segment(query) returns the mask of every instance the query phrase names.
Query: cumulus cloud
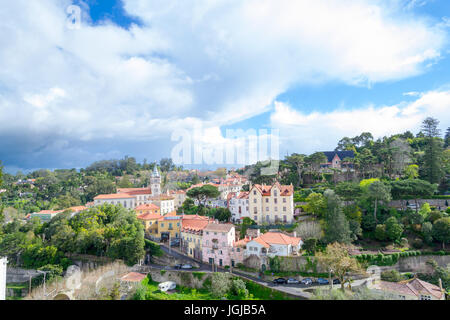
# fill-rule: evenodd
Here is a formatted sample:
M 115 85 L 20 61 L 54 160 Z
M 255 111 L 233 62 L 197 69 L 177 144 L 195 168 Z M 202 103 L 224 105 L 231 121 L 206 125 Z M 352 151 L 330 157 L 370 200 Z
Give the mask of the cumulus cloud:
M 68 0 L 57 1 L 47 0 L 36 1 L 18 0 L 3 4 L 0 14 L 0 94 L 0 158 L 7 159 L 12 165 L 47 166 L 57 160 L 69 165 L 82 165 L 99 157 L 126 152 L 137 152 L 136 156 L 161 157 L 175 128 L 192 128 L 199 123 L 206 127 L 214 128 L 232 124 L 268 111 L 276 97 L 295 85 L 324 83 L 334 81 L 357 86 L 405 78 L 419 74 L 440 57 L 445 46 L 447 35 L 442 26 L 405 10 L 406 2 L 338 0 L 297 1 L 283 0 L 229 0 L 169 1 L 123 0 L 127 13 L 137 17 L 144 23 L 124 29 L 110 22 L 92 25 L 89 20 L 83 21 L 79 29 L 67 28 L 66 8 L 72 3 Z M 146 143 L 150 152 L 142 147 Z
M 426 116 L 432 116 L 439 119 L 443 125 L 450 123 L 450 91 L 442 90 L 422 93 L 414 102 L 404 102 L 390 106 L 376 106 L 372 105 L 351 109 L 340 109 L 329 112 L 315 112 L 307 114 L 294 109 L 288 104 L 281 102 L 275 102 L 273 111 L 271 115 L 271 125 L 280 129 L 282 140 L 282 148 L 297 152 L 310 153 L 317 151 L 332 150 L 336 147 L 338 141 L 345 136 L 352 137 L 364 132 L 371 132 L 375 138 L 404 132 L 408 130 L 419 131 L 422 122 Z

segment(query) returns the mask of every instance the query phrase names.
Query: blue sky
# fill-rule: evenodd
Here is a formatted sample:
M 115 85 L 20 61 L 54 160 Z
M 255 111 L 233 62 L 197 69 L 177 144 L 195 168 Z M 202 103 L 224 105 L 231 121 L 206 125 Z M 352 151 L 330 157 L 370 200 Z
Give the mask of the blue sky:
M 416 133 L 425 116 L 439 117 L 443 132 L 450 124 L 450 61 L 449 52 L 450 2 L 445 0 L 322 0 L 312 1 L 264 0 L 170 1 L 120 0 L 43 0 L 38 3 L 21 0 L 6 5 L 0 16 L 0 42 L 3 48 L 0 60 L 0 159 L 8 172 L 27 171 L 39 168 L 79 168 L 97 160 L 131 156 L 152 161 L 171 156 L 176 142 L 170 136 L 179 128 L 207 150 L 230 142 L 225 135 L 225 129 L 277 129 L 280 133 L 280 154 L 333 149 L 340 138 L 370 131 L 376 137 L 410 130 Z M 82 11 L 79 28 L 71 28 L 67 21 L 69 5 L 78 5 Z M 200 125 L 204 130 L 200 136 L 193 133 Z

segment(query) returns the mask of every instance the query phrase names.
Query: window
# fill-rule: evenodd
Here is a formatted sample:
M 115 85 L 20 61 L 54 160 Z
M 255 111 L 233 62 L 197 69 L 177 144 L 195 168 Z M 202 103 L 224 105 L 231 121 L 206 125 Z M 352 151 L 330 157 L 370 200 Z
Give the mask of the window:
M 275 207 L 274 209 L 275 211 L 279 211 L 277 209 L 279 208 L 277 207 Z
M 257 208 L 255 206 L 254 208 L 254 212 L 256 215 L 257 211 Z
M 257 203 L 257 199 L 253 199 L 255 200 L 252 202 Z
M 207 235 L 209 235 L 209 232 L 206 232 Z
M 257 221 L 257 216 L 254 216 L 254 221 Z M 256 214 L 256 209 L 255 212 Z
M 274 194 L 275 198 L 277 195 L 277 191 L 275 189 Z
M 283 221 L 286 222 L 287 222 L 287 216 L 285 215 L 283 215 Z
M 274 202 L 276 205 L 277 203 L 277 199 L 275 197 Z
M 283 203 L 286 203 L 286 198 L 283 198 Z
M 208 247 L 209 244 L 209 240 L 206 240 L 206 244 Z
M 270 220 L 270 219 L 269 215 L 266 215 L 266 222 L 269 222 Z
M 269 201 L 268 197 L 267 199 L 266 197 L 266 203 L 270 202 Z
M 286 211 L 286 207 L 283 207 L 283 211 Z
M 266 207 L 266 211 L 269 211 L 269 207 Z
M 256 195 L 256 190 L 255 191 L 254 189 L 253 194 Z

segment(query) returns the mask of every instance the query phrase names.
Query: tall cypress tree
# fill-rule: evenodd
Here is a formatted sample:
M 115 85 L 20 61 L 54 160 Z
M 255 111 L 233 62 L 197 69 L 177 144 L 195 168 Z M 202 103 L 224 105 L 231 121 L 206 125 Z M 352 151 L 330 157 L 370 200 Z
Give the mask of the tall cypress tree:
M 441 138 L 440 137 L 441 132 L 438 128 L 439 120 L 429 117 L 423 121 L 422 126 L 422 131 L 425 137 L 426 141 L 424 160 L 423 169 L 423 178 L 431 183 L 439 183 L 443 175 L 443 171 L 442 164 L 441 160 L 443 151 Z
M 342 204 L 339 196 L 335 194 L 333 190 L 327 190 L 324 194 L 327 201 L 327 208 L 325 216 L 326 225 L 325 232 L 325 237 L 328 243 L 338 242 L 341 243 L 351 243 L 351 233 L 349 223 L 342 209 Z

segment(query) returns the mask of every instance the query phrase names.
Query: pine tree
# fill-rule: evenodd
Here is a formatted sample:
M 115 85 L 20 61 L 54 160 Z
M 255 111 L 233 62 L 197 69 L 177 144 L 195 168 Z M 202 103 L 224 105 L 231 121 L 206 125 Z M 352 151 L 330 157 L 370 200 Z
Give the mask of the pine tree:
M 422 127 L 422 131 L 425 137 L 426 141 L 425 153 L 424 158 L 423 175 L 424 179 L 432 183 L 439 183 L 443 175 L 443 170 L 441 162 L 442 155 L 443 151 L 442 144 L 440 138 L 440 130 L 438 129 L 439 121 L 436 119 L 429 117 L 423 121 Z

